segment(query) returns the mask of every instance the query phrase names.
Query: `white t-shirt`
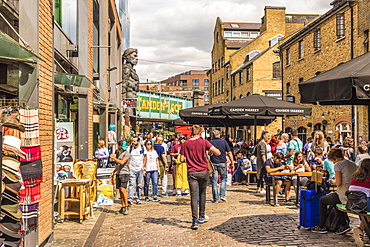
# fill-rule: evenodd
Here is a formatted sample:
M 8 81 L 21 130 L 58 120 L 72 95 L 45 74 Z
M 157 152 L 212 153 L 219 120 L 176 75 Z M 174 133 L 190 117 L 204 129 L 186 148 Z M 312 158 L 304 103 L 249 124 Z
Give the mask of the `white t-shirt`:
M 139 144 L 138 148 L 132 148 L 131 154 L 131 158 L 130 163 L 131 170 L 136 171 L 142 170 L 141 169 L 143 165 L 144 155 L 145 154 L 147 153 L 144 147 L 144 152 L 142 149 L 140 145 Z
M 154 151 L 147 151 L 147 156 L 146 171 L 153 171 L 158 170 L 157 165 L 157 161 L 158 155 L 156 151 L 157 150 L 152 150 Z

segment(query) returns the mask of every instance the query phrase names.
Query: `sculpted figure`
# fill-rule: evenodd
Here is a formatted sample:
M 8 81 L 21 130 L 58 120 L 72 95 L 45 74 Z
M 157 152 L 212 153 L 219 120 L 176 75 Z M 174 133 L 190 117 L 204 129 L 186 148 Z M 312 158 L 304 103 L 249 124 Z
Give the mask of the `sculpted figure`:
M 123 98 L 136 98 L 136 95 L 139 88 L 139 78 L 134 67 L 137 64 L 138 60 L 137 61 L 138 54 L 137 49 L 131 48 L 129 48 L 124 51 L 123 57 L 124 63 L 122 67 L 122 90 Z

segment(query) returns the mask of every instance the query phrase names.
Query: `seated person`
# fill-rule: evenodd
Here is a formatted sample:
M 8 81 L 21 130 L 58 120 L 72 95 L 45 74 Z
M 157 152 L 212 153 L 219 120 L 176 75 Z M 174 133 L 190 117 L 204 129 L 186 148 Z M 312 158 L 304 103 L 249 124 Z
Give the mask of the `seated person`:
M 352 161 L 345 159 L 343 155 L 342 150 L 338 148 L 332 148 L 328 154 L 328 159 L 334 162 L 335 179 L 327 181 L 337 186 L 337 191 L 333 192 L 321 197 L 319 200 L 319 210 L 320 220 L 319 224 L 311 229 L 312 232 L 323 233 L 327 233 L 326 223 L 328 215 L 328 206 L 332 205 L 341 204 L 347 204 L 347 199 L 345 193 L 349 188 L 353 173 L 355 172 L 357 167 L 355 163 Z M 339 211 L 335 206 L 334 210 L 337 210 L 339 220 L 338 224 L 339 228 L 335 234 L 344 234 L 351 230 L 346 219 L 347 217 L 346 213 Z
M 360 166 L 361 160 L 366 158 L 370 158 L 370 156 L 368 152 L 369 151 L 367 146 L 362 145 L 358 147 L 358 156 L 357 154 L 355 162 L 357 166 Z
M 361 160 L 360 165 L 357 170 L 353 174 L 351 182 L 350 181 L 349 191 L 356 191 L 361 192 L 365 194 L 367 198 L 367 209 L 366 207 L 367 212 L 370 212 L 370 158 L 366 158 Z M 353 230 L 354 238 L 357 245 L 358 246 L 364 246 L 363 240 L 360 238 L 364 235 L 363 233 L 365 226 L 361 220 L 360 225 L 360 227 Z M 366 217 L 369 221 L 370 217 Z
M 270 185 L 272 185 L 272 177 L 269 173 L 278 172 L 286 169 L 290 169 L 290 167 L 282 162 L 284 160 L 284 156 L 281 152 L 277 152 L 273 157 L 267 160 L 264 164 L 264 168 L 267 174 L 265 174 L 265 182 Z M 285 184 L 285 200 L 286 202 L 290 201 L 289 197 L 291 184 L 291 177 L 289 176 L 275 176 L 275 185 L 276 195 L 278 195 L 283 184 L 284 186 Z M 276 200 L 276 204 L 278 204 L 277 201 L 277 197 Z
M 312 170 L 321 171 L 323 167 L 324 163 L 324 162 L 327 158 L 324 156 L 323 155 L 323 150 L 320 148 L 315 148 L 314 153 L 314 155 L 311 161 L 310 161 L 312 169 Z
M 291 167 L 291 171 L 296 172 L 311 172 L 311 169 L 305 158 L 304 154 L 300 151 L 297 151 L 294 156 L 293 162 L 293 166 Z M 307 178 L 309 177 L 300 177 L 300 185 L 297 186 L 305 186 L 309 179 Z M 297 183 L 297 178 L 295 175 L 292 179 L 292 183 L 294 188 L 296 189 Z
M 325 181 L 333 179 L 335 176 L 334 168 L 334 164 L 330 159 L 326 159 L 324 162 L 324 165 L 322 171 L 324 174 L 324 179 Z
M 242 163 L 245 158 L 244 153 L 243 151 L 238 151 L 236 155 L 236 168 L 235 166 L 233 175 L 234 177 L 234 181 L 233 185 L 238 185 L 244 178 L 245 180 L 245 176 L 243 172 Z

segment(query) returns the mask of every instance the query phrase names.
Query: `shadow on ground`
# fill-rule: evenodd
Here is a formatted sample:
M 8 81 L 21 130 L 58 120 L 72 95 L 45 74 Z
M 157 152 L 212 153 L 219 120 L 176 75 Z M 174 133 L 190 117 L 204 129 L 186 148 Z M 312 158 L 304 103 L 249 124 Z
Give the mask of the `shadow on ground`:
M 189 225 L 191 224 L 191 221 L 185 221 L 174 218 L 145 218 L 143 221 L 143 222 L 153 224 L 163 225 L 176 226 L 174 227 L 189 229 Z
M 210 229 L 211 230 L 224 234 L 242 243 L 251 244 L 258 246 L 260 245 L 289 246 L 332 246 L 324 243 L 329 243 L 334 238 L 338 240 L 336 245 L 333 246 L 356 246 L 351 231 L 344 235 L 337 235 L 333 233 L 324 234 L 314 233 L 302 227 L 298 229 L 299 222 L 297 214 L 272 214 L 270 215 L 257 215 L 232 218 L 222 224 Z

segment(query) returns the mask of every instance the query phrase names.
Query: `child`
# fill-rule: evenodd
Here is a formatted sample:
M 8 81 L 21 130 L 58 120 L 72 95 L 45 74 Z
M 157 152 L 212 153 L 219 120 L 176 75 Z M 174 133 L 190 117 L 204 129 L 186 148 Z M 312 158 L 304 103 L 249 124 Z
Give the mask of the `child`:
M 245 158 L 246 159 L 243 152 L 242 153 L 241 151 L 236 154 L 237 163 L 236 167 L 234 171 L 234 181 L 233 185 L 238 185 L 240 181 L 245 180 L 245 175 L 243 171 L 245 170 L 243 166 L 243 162 Z
M 227 172 L 228 170 L 227 177 L 227 183 L 225 183 L 229 186 L 232 185 L 232 180 L 233 168 L 233 164 L 232 166 L 231 161 L 227 166 Z
M 310 163 L 311 163 L 312 170 L 314 170 L 321 171 L 323 167 L 324 163 L 324 162 L 326 159 L 326 157 L 321 154 L 323 154 L 323 150 L 320 148 L 315 148 L 314 153 L 314 155 Z

